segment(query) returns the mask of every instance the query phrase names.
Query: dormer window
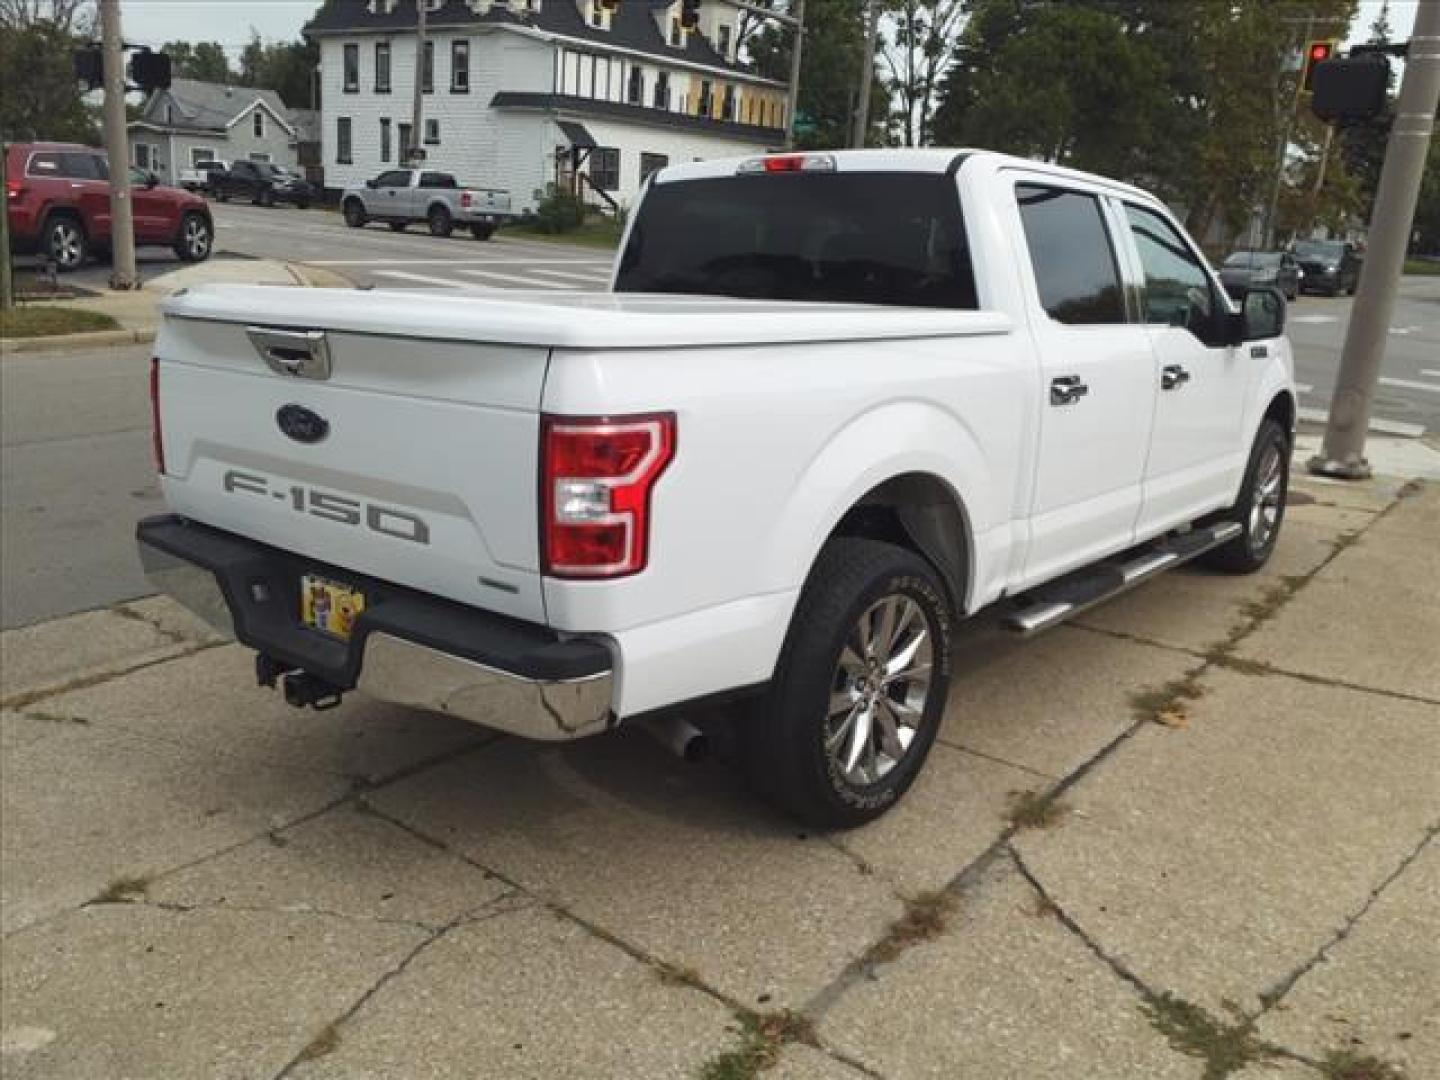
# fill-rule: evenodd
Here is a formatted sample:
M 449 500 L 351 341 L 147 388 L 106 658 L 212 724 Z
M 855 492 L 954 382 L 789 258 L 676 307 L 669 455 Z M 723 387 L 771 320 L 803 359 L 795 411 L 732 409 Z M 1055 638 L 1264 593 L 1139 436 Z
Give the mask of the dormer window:
M 723 58 L 727 60 L 731 59 L 732 29 L 729 25 L 722 24 L 718 27 L 716 43 L 717 50 Z
M 679 48 L 684 48 L 686 33 L 682 25 L 679 16 L 674 16 L 671 20 L 669 43 L 672 47 Z
M 591 26 L 598 29 L 610 29 L 611 10 L 600 0 L 586 0 L 588 7 L 587 23 Z
M 265 118 L 264 114 L 258 106 L 252 113 L 252 128 L 254 137 L 262 140 L 265 136 Z
M 626 100 L 628 104 L 637 105 L 643 105 L 644 76 L 643 69 L 637 66 L 631 66 L 629 75 Z

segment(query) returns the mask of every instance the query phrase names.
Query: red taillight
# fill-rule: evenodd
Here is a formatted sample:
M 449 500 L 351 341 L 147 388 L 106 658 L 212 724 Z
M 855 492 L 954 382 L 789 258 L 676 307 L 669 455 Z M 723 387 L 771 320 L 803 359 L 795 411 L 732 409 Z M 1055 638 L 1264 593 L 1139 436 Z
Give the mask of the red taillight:
M 24 192 L 24 188 L 21 182 L 14 180 L 8 180 L 6 184 L 6 193 L 9 200 L 18 200 Z
M 460 201 L 461 207 L 467 209 L 471 207 L 472 201 L 472 194 L 468 191 L 461 192 Z
M 767 173 L 790 172 L 802 171 L 805 160 L 804 155 L 777 155 L 764 158 L 764 168 Z
M 160 407 L 160 370 L 158 358 L 152 358 L 150 374 L 150 398 L 152 414 L 152 432 L 154 460 L 157 472 L 163 474 L 165 469 Z
M 648 559 L 650 495 L 654 484 L 675 455 L 676 423 L 673 413 L 635 416 L 591 418 L 549 416 L 542 418 L 541 443 L 542 526 L 542 571 L 550 576 L 587 578 L 618 577 L 643 571 Z

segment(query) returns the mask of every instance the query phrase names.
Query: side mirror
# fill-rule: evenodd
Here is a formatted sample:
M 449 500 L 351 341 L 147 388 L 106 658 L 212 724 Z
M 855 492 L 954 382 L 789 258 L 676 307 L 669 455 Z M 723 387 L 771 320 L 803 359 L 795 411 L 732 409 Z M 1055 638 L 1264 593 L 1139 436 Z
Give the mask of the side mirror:
M 1286 300 L 1282 291 L 1272 287 L 1260 287 L 1245 290 L 1236 297 L 1240 305 L 1240 313 L 1228 315 L 1227 324 L 1227 344 L 1238 345 L 1248 341 L 1266 340 L 1278 337 L 1284 332 L 1286 312 Z

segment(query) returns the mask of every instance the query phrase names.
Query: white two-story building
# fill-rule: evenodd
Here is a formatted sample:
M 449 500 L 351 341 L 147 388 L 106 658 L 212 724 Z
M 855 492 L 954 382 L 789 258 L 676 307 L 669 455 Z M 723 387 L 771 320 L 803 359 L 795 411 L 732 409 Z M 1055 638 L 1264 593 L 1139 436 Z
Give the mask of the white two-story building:
M 412 99 L 417 56 L 417 3 L 427 4 L 427 36 L 422 56 L 423 124 L 420 141 L 427 166 L 456 174 L 462 183 L 509 189 L 516 209 L 533 209 L 553 185 L 577 186 L 589 201 L 632 202 L 645 175 L 666 163 L 757 152 L 782 145 L 787 121 L 785 83 L 758 77 L 735 59 L 739 10 L 722 0 L 703 0 L 696 30 L 681 27 L 681 2 L 622 0 L 611 9 L 598 0 L 328 0 L 304 31 L 321 45 L 323 163 L 326 188 L 344 188 L 397 165 L 411 139 Z

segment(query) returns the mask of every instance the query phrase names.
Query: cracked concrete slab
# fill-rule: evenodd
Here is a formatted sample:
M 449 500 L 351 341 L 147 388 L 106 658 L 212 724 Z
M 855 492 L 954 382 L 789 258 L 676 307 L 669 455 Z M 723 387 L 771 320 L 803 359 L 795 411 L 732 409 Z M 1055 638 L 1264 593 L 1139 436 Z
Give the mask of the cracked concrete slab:
M 1399 499 L 1391 510 L 1375 525 L 1375 537 L 1404 536 L 1435 542 L 1440 539 L 1440 483 L 1431 482 Z
M 0 925 L 8 932 L 87 901 L 119 877 L 147 877 L 220 850 L 315 811 L 342 796 L 349 785 L 340 777 L 289 768 L 254 768 L 242 760 L 66 719 L 6 714 L 0 731 L 0 759 L 3 763 L 3 822 L 0 839 Z
M 1433 840 L 1381 894 L 1344 940 L 1332 947 L 1325 959 L 1301 977 L 1284 999 L 1261 1020 L 1260 1031 L 1266 1038 L 1318 1060 L 1331 1050 L 1344 1049 L 1373 1056 L 1403 1068 L 1409 1078 L 1440 1077 L 1440 842 Z
M 1422 537 L 1404 533 L 1379 534 L 1372 529 L 1344 551 L 1263 625 L 1241 643 L 1235 654 L 1284 670 L 1440 702 L 1440 545 L 1436 536 Z
M 1064 776 L 1096 754 L 1133 723 L 1132 694 L 1176 679 L 1199 664 L 1197 658 L 1072 627 L 1061 627 L 1031 640 L 1021 640 L 1001 630 L 968 629 L 957 650 L 948 705 L 940 739 L 1054 778 Z
M 1028 1080 L 1134 1080 L 1198 1080 L 1196 1061 L 1173 1052 L 1140 1012 L 1141 997 L 1040 903 L 1040 898 L 1007 859 L 998 861 L 966 891 L 948 930 L 936 939 L 916 945 L 866 979 L 855 982 L 822 1017 L 818 1029 L 823 1041 L 887 1078 L 1024 1077 Z
M 426 938 L 422 931 L 410 927 L 281 912 L 202 911 L 183 913 L 134 904 L 108 904 L 84 908 L 4 940 L 4 1029 L 40 1032 L 2 1060 L 6 1080 L 178 1077 L 274 1077 L 324 1023 L 354 1003 Z
M 1440 755 L 1440 726 L 1429 706 L 1276 676 L 1211 670 L 1203 676 L 1204 695 L 1188 707 L 1188 725 L 1180 730 L 1148 724 L 1067 793 L 1073 812 L 1059 828 L 1017 836 L 1016 846 L 1047 891 L 1104 949 L 1159 992 L 1166 990 L 1222 1016 L 1227 999 L 1254 1011 L 1260 994 L 1277 985 L 1332 937 L 1416 846 L 1440 813 L 1440 787 L 1434 782 Z
M 643 733 L 623 730 L 612 736 L 561 746 L 504 741 L 379 790 L 369 797 L 376 807 L 643 950 L 680 968 L 693 968 L 710 984 L 753 1008 L 801 1005 L 900 913 L 900 904 L 888 884 L 819 837 L 806 836 L 760 803 L 731 773 L 717 766 L 685 765 L 667 754 Z
M 147 620 L 102 609 L 0 633 L 0 697 L 7 703 L 16 703 L 51 690 L 116 673 L 183 653 L 195 646 L 175 639 Z
M 1306 473 L 1303 459 L 1292 470 L 1290 484 L 1292 490 L 1299 490 L 1315 498 L 1318 503 L 1377 513 L 1383 510 L 1393 503 L 1406 481 L 1400 478 L 1380 476 L 1364 481 L 1350 481 L 1313 476 Z
M 266 835 L 232 851 L 163 879 L 147 893 L 152 902 L 185 905 L 323 911 L 351 917 L 409 921 L 438 928 L 497 899 L 509 890 L 506 885 L 385 820 L 347 803 L 314 819 Z
M 786 1044 L 782 1051 L 778 1063 L 764 1074 L 764 1080 L 863 1080 L 865 1074 L 813 1047 L 798 1043 Z
M 1011 793 L 1048 786 L 1048 781 L 1034 774 L 937 742 L 919 778 L 898 806 L 870 825 L 834 835 L 832 840 L 907 894 L 942 888 L 997 840 L 1006 827 Z
M 199 644 L 220 644 L 232 639 L 220 633 L 168 596 L 154 596 L 119 605 L 117 610 L 130 613 L 153 624 L 163 633 L 175 638 Z
M 664 983 L 652 968 L 545 908 L 531 907 L 458 926 L 423 949 L 407 967 L 337 1027 L 334 1050 L 297 1065 L 290 1075 L 299 1080 L 376 1080 L 383 1077 L 420 1076 L 435 1078 L 505 1077 L 509 1080 L 596 1080 L 694 1076 L 704 1060 L 735 1046 L 729 1009 L 699 990 Z
M 422 762 L 493 739 L 494 734 L 454 718 L 397 707 L 350 694 L 340 707 L 318 712 L 291 708 L 277 692 L 256 686 L 253 652 L 238 645 L 210 650 L 46 701 L 46 707 L 89 718 L 95 725 L 108 725 L 200 748 L 248 762 L 255 770 L 292 767 L 323 770 L 365 782 L 377 782 Z

